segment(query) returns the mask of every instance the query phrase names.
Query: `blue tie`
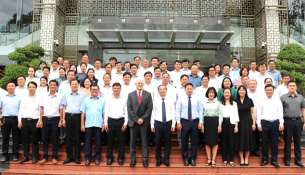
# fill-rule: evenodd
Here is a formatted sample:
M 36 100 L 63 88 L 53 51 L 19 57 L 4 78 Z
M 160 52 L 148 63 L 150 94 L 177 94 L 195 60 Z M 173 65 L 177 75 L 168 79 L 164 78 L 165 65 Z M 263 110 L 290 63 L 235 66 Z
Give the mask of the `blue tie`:
M 162 122 L 165 123 L 166 123 L 166 112 L 165 105 L 164 98 L 162 98 Z
M 191 120 L 192 120 L 192 110 L 191 105 L 192 107 L 191 102 L 191 98 L 189 95 L 188 99 L 189 97 L 188 104 L 188 119 Z

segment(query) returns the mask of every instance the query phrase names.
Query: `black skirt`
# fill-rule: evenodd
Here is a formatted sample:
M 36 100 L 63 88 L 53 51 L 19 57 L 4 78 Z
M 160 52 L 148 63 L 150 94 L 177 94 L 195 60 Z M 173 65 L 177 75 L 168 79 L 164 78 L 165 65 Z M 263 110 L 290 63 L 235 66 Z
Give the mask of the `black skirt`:
M 244 121 L 240 121 L 238 127 L 238 132 L 236 135 L 236 151 L 253 151 L 255 148 L 255 133 L 256 132 L 252 131 L 252 127 L 253 121 L 251 120 L 248 120 Z
M 204 130 L 205 144 L 211 146 L 218 145 L 219 136 L 218 132 L 219 118 L 217 117 L 204 117 Z

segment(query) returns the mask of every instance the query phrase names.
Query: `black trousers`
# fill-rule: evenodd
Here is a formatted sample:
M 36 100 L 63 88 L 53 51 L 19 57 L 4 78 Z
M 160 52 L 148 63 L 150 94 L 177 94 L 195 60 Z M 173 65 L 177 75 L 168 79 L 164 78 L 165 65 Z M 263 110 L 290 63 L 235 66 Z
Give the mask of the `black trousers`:
M 162 161 L 161 149 L 162 143 L 162 139 L 164 139 L 165 152 L 164 155 L 164 162 L 169 162 L 170 152 L 170 145 L 172 132 L 171 131 L 171 127 L 172 123 L 171 121 L 165 124 L 163 124 L 159 122 L 155 121 L 154 125 L 155 129 L 156 146 L 155 151 L 156 160 L 158 161 Z
M 201 130 L 198 130 L 198 143 L 200 144 L 204 144 L 204 133 L 201 132 Z
M 1 121 L 3 125 L 2 125 L 1 129 L 2 137 L 2 153 L 5 158 L 9 159 L 8 148 L 9 150 L 9 142 L 10 132 L 12 131 L 13 144 L 12 148 L 12 152 L 14 157 L 18 157 L 19 148 L 18 135 L 18 120 L 17 116 L 12 116 L 6 117 L 4 116 Z
M 255 149 L 251 152 L 258 152 L 260 145 L 260 141 L 261 133 L 262 132 L 258 131 L 258 128 L 256 124 L 256 129 L 254 130 L 255 138 Z
M 81 129 L 80 131 L 81 123 L 81 114 L 73 114 L 67 113 L 65 114 L 66 126 L 66 148 L 67 158 L 70 159 L 80 159 L 81 138 Z M 74 151 L 74 155 L 73 152 L 73 137 L 74 139 L 74 144 L 75 142 Z
M 262 130 L 262 160 L 268 162 L 268 153 L 269 147 L 268 149 L 269 138 L 271 142 L 271 162 L 277 162 L 278 154 L 278 147 L 279 125 L 279 121 L 274 121 L 276 122 L 271 123 L 267 121 L 262 120 L 261 122 Z
M 122 130 L 122 126 L 124 125 L 124 118 L 116 119 L 108 118 L 108 129 L 109 127 L 108 136 L 107 152 L 106 156 L 108 160 L 109 159 L 113 160 L 114 158 L 113 153 L 114 143 L 115 137 L 117 137 L 118 147 L 118 159 L 122 159 L 123 160 L 125 156 L 125 134 Z
M 182 129 L 181 133 L 182 149 L 182 157 L 184 161 L 187 160 L 195 160 L 197 157 L 197 151 L 198 133 L 198 129 L 199 119 L 197 119 L 192 122 L 190 122 L 186 120 L 181 119 Z M 189 136 L 191 139 L 191 154 L 189 158 L 188 154 L 188 146 Z
M 135 161 L 136 159 L 136 144 L 138 136 L 138 134 L 140 134 L 142 142 L 142 160 L 144 161 L 148 161 L 148 158 L 149 154 L 147 141 L 148 137 L 148 130 L 149 126 L 138 125 L 136 122 L 133 127 L 130 127 L 130 140 L 131 138 L 130 147 L 130 157 L 132 161 Z
M 221 140 L 221 148 L 223 161 L 228 161 L 228 150 L 227 150 L 229 147 L 229 160 L 230 162 L 234 162 L 235 144 L 235 138 L 234 129 L 235 125 L 232 125 L 229 118 L 224 118 L 222 125 Z
M 57 159 L 58 155 L 58 139 L 59 129 L 58 125 L 60 120 L 59 116 L 58 118 L 52 119 L 50 119 L 42 118 L 43 124 L 42 132 L 43 150 L 43 159 L 48 159 L 48 155 L 49 139 L 51 135 L 52 141 L 52 159 Z
M 92 158 L 92 137 L 94 134 L 95 142 L 95 147 L 94 160 L 99 160 L 101 157 L 101 128 L 97 127 L 92 127 L 88 128 L 85 128 L 85 160 L 91 160 Z
M 23 151 L 24 157 L 29 157 L 29 148 L 30 148 L 29 144 L 30 140 L 30 136 L 32 136 L 32 158 L 38 158 L 39 152 L 38 140 L 38 136 L 36 126 L 38 119 L 29 119 L 23 118 L 22 121 L 22 135 L 23 147 Z
M 284 119 L 284 129 L 285 127 L 284 134 L 285 139 L 284 154 L 284 160 L 287 161 L 291 161 L 291 148 L 292 136 L 293 138 L 294 144 L 295 162 L 301 162 L 302 155 L 301 150 L 301 144 L 300 146 L 301 141 L 301 137 L 302 133 L 303 125 L 301 118 L 300 118 L 296 120 L 286 119 Z

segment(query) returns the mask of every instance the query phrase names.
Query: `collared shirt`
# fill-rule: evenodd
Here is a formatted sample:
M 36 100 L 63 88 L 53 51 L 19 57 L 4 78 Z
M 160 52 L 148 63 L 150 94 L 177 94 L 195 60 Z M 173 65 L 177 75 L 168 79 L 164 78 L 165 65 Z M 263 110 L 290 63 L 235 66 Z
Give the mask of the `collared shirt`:
M 41 86 L 38 86 L 36 91 L 36 95 L 41 96 L 47 93 L 48 93 L 48 88 L 46 85 L 43 89 Z
M 218 77 L 219 84 L 219 88 L 221 88 L 223 80 L 223 79 L 227 77 L 230 78 L 233 84 L 233 88 L 235 88 L 235 84 L 236 78 L 235 76 L 228 74 L 230 75 L 226 76 L 224 74 Z
M 86 98 L 86 94 L 83 92 L 79 91 L 75 94 L 71 93 L 66 93 L 63 98 L 62 103 L 62 105 L 66 106 L 66 108 L 65 113 L 80 114 L 81 112 L 80 108 L 83 101 Z
M 151 83 L 149 84 L 151 85 L 148 85 L 144 83 L 143 89 L 151 93 L 152 99 L 154 99 L 154 94 L 157 93 L 158 93 L 158 87 Z
M 67 79 L 66 81 L 62 82 L 59 87 L 58 92 L 59 93 L 63 95 L 67 93 L 70 93 L 71 91 L 70 83 L 69 83 Z M 79 91 L 80 89 L 80 85 L 78 89 Z
M 7 95 L 1 96 L 0 99 L 0 109 L 2 109 L 2 116 L 18 116 L 19 109 L 20 107 L 21 99 L 22 97 L 18 95 L 16 95 L 10 96 L 7 92 Z
M 126 97 L 127 98 L 129 93 L 135 90 L 136 90 L 136 86 L 135 85 L 131 85 L 130 82 L 127 86 L 124 82 L 122 85 L 122 88 L 120 89 L 122 89 L 120 94 Z
M 188 74 L 189 79 L 189 83 L 192 83 L 194 87 L 194 89 L 195 89 L 200 86 L 202 86 L 201 77 L 197 75 L 195 76 L 197 77 L 192 77 L 194 76 L 190 74 L 189 76 Z
M 191 74 L 191 72 L 188 68 L 186 71 L 183 67 L 181 70 L 182 74 L 186 74 L 187 75 Z
M 25 87 L 27 87 L 28 83 L 32 81 L 38 84 L 38 81 L 40 85 L 40 82 L 38 78 L 34 77 L 32 79 L 28 77 L 26 77 L 26 80 Z
M 173 77 L 170 71 L 166 70 L 164 70 L 166 71 L 161 73 L 161 78 L 164 73 L 168 73 L 169 75 L 169 82 L 173 82 Z
M 185 96 L 181 96 L 181 98 L 179 98 L 176 104 L 176 120 L 179 125 L 182 118 L 183 119 L 189 120 L 188 117 L 188 103 L 189 99 L 187 95 Z M 200 99 L 197 96 L 193 95 L 191 96 L 192 118 L 193 120 L 199 118 L 199 123 L 202 123 L 203 121 L 202 110 L 203 112 L 203 106 Z
M 249 98 L 251 98 L 254 104 L 254 109 L 256 122 L 257 124 L 257 108 L 258 102 L 260 95 L 256 90 L 253 94 L 249 89 L 247 89 L 247 93 Z
M 58 81 L 58 85 L 59 87 L 61 83 L 67 80 L 67 78 L 66 77 L 62 78 L 63 77 L 60 77 L 56 78 L 57 83 Z
M 144 77 L 144 74 L 147 72 L 151 72 L 152 74 L 155 72 L 151 71 L 151 69 L 150 68 L 144 69 L 143 67 L 142 69 L 138 69 L 138 70 L 137 74 L 141 77 Z
M 37 70 L 35 73 L 35 77 L 40 78 L 44 76 L 41 70 Z
M 305 108 L 305 103 L 304 98 L 303 96 L 299 94 L 295 94 L 295 96 L 293 97 L 288 93 L 283 95 L 280 97 L 281 103 L 282 101 L 284 117 L 293 118 L 298 117 L 302 118 L 302 109 Z
M 256 79 L 257 83 L 257 89 L 260 93 L 260 91 L 264 91 L 265 90 L 265 86 L 264 82 L 266 78 L 271 78 L 273 83 L 273 87 L 275 84 L 275 83 L 271 75 L 270 75 L 266 73 L 265 74 L 263 77 L 261 74 L 257 75 Z
M 185 93 L 185 89 L 186 88 L 182 87 L 181 83 L 178 88 L 177 86 L 176 89 L 177 99 L 176 97 L 177 101 L 179 98 L 183 96 L 187 96 L 186 91 Z M 196 89 L 194 89 L 193 94 L 194 96 L 196 93 Z
M 272 97 L 271 98 L 265 97 L 263 97 L 259 99 L 257 107 L 257 123 L 258 127 L 261 127 L 261 120 L 273 121 L 278 119 L 281 126 L 283 126 L 284 121 L 283 118 L 283 108 L 282 103 L 280 100 L 280 99 Z
M 128 121 L 127 103 L 127 98 L 121 95 L 120 95 L 118 99 L 115 98 L 113 94 L 111 97 L 107 99 L 105 107 L 104 124 L 104 125 L 108 125 L 108 118 L 109 118 L 115 119 L 124 118 L 124 125 L 127 125 Z
M 30 97 L 29 94 L 21 99 L 20 107 L 18 115 L 18 121 L 21 122 L 21 119 L 24 118 L 40 119 L 40 111 L 41 97 L 35 94 L 33 97 Z
M 154 127 L 155 120 L 161 122 L 163 122 L 162 107 L 162 105 L 163 101 L 161 97 L 159 98 L 154 100 L 153 103 L 153 108 L 151 118 L 151 128 L 155 128 Z M 170 121 L 171 120 L 172 122 L 172 126 L 170 127 L 175 127 L 176 122 L 175 119 L 175 106 L 173 102 L 165 96 L 164 101 L 165 105 L 166 117 L 166 122 Z
M 110 76 L 113 78 L 111 78 L 114 83 L 117 83 L 115 82 L 122 84 L 123 82 L 123 72 L 120 73 L 116 72 Z M 113 85 L 112 83 L 111 85 Z
M 288 88 L 285 84 L 282 84 L 278 86 L 274 93 L 276 93 L 279 98 L 283 95 L 289 93 L 289 89 Z M 295 93 L 296 94 L 297 94 L 296 90 Z
M 267 74 L 271 75 L 274 81 L 275 87 L 276 89 L 278 85 L 279 80 L 280 81 L 282 81 L 282 77 L 280 72 L 276 70 L 275 69 L 272 73 L 270 69 L 266 71 L 266 75 Z
M 223 118 L 222 113 L 222 106 L 220 102 L 219 102 L 215 99 L 211 102 L 207 100 L 205 102 L 204 100 L 202 114 L 201 114 L 203 117 L 203 122 L 201 123 L 204 123 L 204 118 L 207 117 L 219 117 L 219 121 L 218 119 L 219 125 L 222 125 Z
M 197 74 L 200 78 L 201 77 L 205 74 L 200 70 L 199 69 Z
M 218 77 L 215 76 L 215 78 L 211 78 L 210 76 L 209 83 L 209 87 L 214 87 L 216 90 L 217 92 L 218 90 L 221 85 L 219 85 L 219 81 Z
M 180 80 L 182 73 L 182 72 L 180 69 L 179 72 L 176 72 L 176 70 L 172 70 L 174 71 L 171 71 L 171 73 L 173 81 L 173 85 L 176 87 L 179 87 L 177 86 L 181 85 L 181 81 Z
M 173 85 L 168 84 L 166 87 L 167 89 L 167 93 L 166 95 L 167 99 L 168 99 L 174 102 L 174 104 L 177 100 L 177 94 L 176 90 Z M 157 87 L 158 88 L 157 86 L 155 91 L 154 98 L 154 99 L 161 98 L 158 92 L 158 91 Z
M 18 85 L 15 90 L 15 94 L 20 96 L 23 97 L 29 95 L 29 92 L 26 86 L 25 86 L 22 88 L 21 89 Z
M 113 93 L 112 86 L 110 85 L 107 87 L 104 85 L 100 87 L 100 94 L 99 95 L 105 102 L 107 99 L 108 98 L 112 95 L 113 95 Z
M 236 122 L 239 122 L 239 116 L 237 103 L 234 100 L 233 105 L 221 105 L 222 107 L 222 114 L 223 118 L 228 118 L 230 119 L 230 123 L 233 125 L 235 125 Z
M 240 76 L 239 71 L 240 73 L 240 69 L 238 67 L 235 71 L 233 68 L 230 68 L 231 72 L 230 70 L 230 75 L 235 76 L 233 77 L 239 78 Z
M 89 68 L 93 68 L 94 70 L 94 66 L 88 63 L 87 66 L 86 72 L 87 72 Z M 81 73 L 81 69 L 79 64 L 77 67 L 77 73 Z
M 40 106 L 44 108 L 44 112 L 43 116 L 50 117 L 48 118 L 56 117 L 60 116 L 60 114 L 59 110 L 63 108 L 62 101 L 63 97 L 64 96 L 56 92 L 52 97 L 50 93 L 43 95 L 42 98 L 40 105 Z
M 259 72 L 255 70 L 255 71 L 254 73 L 251 69 L 249 72 L 248 78 L 249 76 L 249 79 L 256 79 L 257 77 L 260 73 Z
M 135 84 L 139 78 L 139 76 L 137 75 L 135 76 L 131 76 L 131 79 L 130 84 L 134 85 L 135 87 Z
M 99 70 L 95 69 L 94 68 L 95 72 L 95 77 L 99 80 L 97 81 L 101 82 L 103 81 L 103 77 L 105 73 L 106 73 L 104 69 L 100 68 Z
M 103 114 L 105 114 L 105 102 L 102 98 L 98 97 L 95 99 L 91 96 L 85 98 L 81 106 L 81 112 L 84 113 L 85 113 L 86 120 L 85 121 L 85 128 L 96 127 L 102 128 L 103 124 Z
M 58 69 L 55 71 L 54 72 L 51 68 L 49 76 L 50 80 L 51 80 L 55 79 L 59 77 L 59 70 Z
M 156 86 L 158 86 L 162 84 L 162 80 L 161 76 L 158 80 L 156 77 L 154 77 L 151 82 Z
M 202 86 L 200 86 L 196 88 L 196 92 L 195 95 L 199 98 L 200 98 L 202 103 L 209 98 L 206 97 L 206 92 L 208 88 L 209 87 L 205 88 L 202 84 Z

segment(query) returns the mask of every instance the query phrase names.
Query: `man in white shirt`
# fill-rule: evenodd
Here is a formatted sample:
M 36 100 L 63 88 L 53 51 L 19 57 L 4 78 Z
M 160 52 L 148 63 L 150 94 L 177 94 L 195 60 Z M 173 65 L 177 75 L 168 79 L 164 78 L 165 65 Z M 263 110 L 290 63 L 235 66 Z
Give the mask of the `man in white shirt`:
M 107 150 L 106 156 L 108 160 L 106 165 L 111 165 L 114 159 L 113 153 L 114 143 L 115 137 L 117 137 L 118 147 L 118 163 L 119 165 L 123 165 L 123 160 L 125 156 L 125 150 L 124 139 L 125 141 L 124 133 L 127 128 L 128 119 L 127 104 L 127 98 L 120 94 L 121 90 L 121 84 L 119 83 L 114 83 L 112 87 L 113 93 L 113 95 L 107 99 L 105 107 L 105 114 L 103 128 L 102 130 L 107 132 L 108 133 Z
M 169 79 L 170 77 L 169 82 L 172 86 L 173 81 L 172 76 L 170 72 L 170 71 L 167 70 L 167 62 L 165 61 L 161 61 L 160 64 L 161 71 L 161 75 L 162 77 L 163 73 L 168 73 L 169 75 Z
M 59 77 L 59 72 L 58 68 L 59 66 L 59 62 L 57 60 L 53 60 L 51 63 L 52 67 L 52 71 L 51 69 L 49 76 L 50 80 L 51 80 L 55 79 Z
M 141 66 L 141 57 L 140 56 L 136 56 L 135 58 L 134 56 L 134 64 L 136 64 L 138 68 L 138 70 L 142 70 L 144 68 L 142 67 Z M 142 75 L 142 77 L 143 77 L 143 76 Z
M 266 78 L 271 78 L 273 83 L 273 87 L 275 85 L 274 81 L 271 75 L 267 74 L 266 71 L 266 65 L 265 63 L 260 63 L 259 66 L 260 75 L 259 73 L 256 77 L 257 83 L 257 89 L 258 91 L 262 91 L 266 90 L 263 88 L 265 87 L 264 82 Z
M 256 70 L 257 65 L 255 61 L 250 61 L 250 69 L 248 77 L 249 75 L 249 79 L 256 79 L 256 78 L 260 73 L 257 71 Z
M 66 73 L 69 69 L 70 65 L 70 61 L 66 59 L 66 60 L 63 61 L 63 67 L 65 70 Z
M 201 67 L 200 62 L 199 60 L 195 60 L 194 59 L 193 64 L 196 64 L 198 67 L 200 69 L 200 65 Z M 197 75 L 201 77 L 205 74 L 201 71 L 202 70 L 198 70 L 198 71 Z
M 67 93 L 71 93 L 70 83 L 72 79 L 75 79 L 75 72 L 73 70 L 69 70 L 67 74 L 67 80 L 61 83 L 59 87 L 58 92 L 59 93 L 63 95 Z
M 116 72 L 116 68 L 115 63 L 117 62 L 117 58 L 116 57 L 113 57 L 109 58 L 109 64 L 111 64 L 112 71 L 111 69 L 111 75 L 115 73 Z
M 151 83 L 152 77 L 153 76 L 151 72 L 149 71 L 145 73 L 144 76 L 144 85 L 143 89 L 151 93 L 153 101 L 154 99 L 154 95 L 157 90 L 156 91 L 157 87 L 156 85 L 155 87 L 155 85 Z
M 42 96 L 40 112 L 40 120 L 39 124 L 42 129 L 43 154 L 43 158 L 39 163 L 39 164 L 43 164 L 47 162 L 49 157 L 48 155 L 49 141 L 50 135 L 52 138 L 52 162 L 53 164 L 57 164 L 58 152 L 58 135 L 59 129 L 62 125 L 62 111 L 63 107 L 62 103 L 63 95 L 56 93 L 56 90 L 58 86 L 58 82 L 55 80 L 51 80 L 49 84 L 49 93 L 46 94 Z
M 63 63 L 64 61 L 63 56 L 62 58 L 61 56 L 57 58 L 58 64 L 59 62 L 59 67 L 63 67 Z
M 180 79 L 182 74 L 181 67 L 181 62 L 180 60 L 176 60 L 174 64 L 175 70 L 171 71 L 172 78 L 173 82 L 173 86 L 176 88 L 180 86 L 181 82 L 180 84 Z
M 139 75 L 138 74 L 139 70 L 138 72 L 138 66 L 135 64 L 131 64 L 131 79 L 130 83 L 135 86 L 136 81 L 137 81 L 140 77 L 142 80 L 143 76 L 142 77 Z
M 31 135 L 32 145 L 32 161 L 33 163 L 37 163 L 37 159 L 39 155 L 38 136 L 37 128 L 39 128 L 39 120 L 40 116 L 39 112 L 40 112 L 41 97 L 35 94 L 36 93 L 37 85 L 35 82 L 30 82 L 28 85 L 28 95 L 24 96 L 21 101 L 20 106 L 18 117 L 18 128 L 21 129 L 22 127 L 22 137 L 23 153 L 24 157 L 21 159 L 19 163 L 23 163 L 29 161 L 30 138 Z
M 113 83 L 117 82 L 121 84 L 123 81 L 122 79 L 123 75 L 122 68 L 122 64 L 121 62 L 117 62 L 115 63 L 116 71 L 114 72 L 112 72 L 112 81 Z
M 218 78 L 216 76 L 216 70 L 214 66 L 210 66 L 208 69 L 209 79 L 209 87 L 214 87 L 216 90 L 217 92 L 219 88 L 220 87 Z
M 278 163 L 277 164 L 278 152 L 278 142 L 279 132 L 277 131 L 283 131 L 284 128 L 283 123 L 284 125 L 283 112 L 283 107 L 281 102 L 280 99 L 276 98 L 273 97 L 274 90 L 274 86 L 269 84 L 265 88 L 265 92 L 267 97 L 263 97 L 259 100 L 257 110 L 257 120 L 258 130 L 262 132 L 262 161 L 261 166 L 264 166 L 268 164 L 269 139 L 271 143 L 271 165 L 275 166 L 276 167 L 280 167 Z
M 152 58 L 151 59 L 152 67 L 151 65 L 150 70 L 154 75 L 154 70 L 157 66 L 158 68 L 159 60 L 157 57 L 154 57 Z
M 131 78 L 131 74 L 129 72 L 125 72 L 123 75 L 123 81 L 121 89 L 122 89 L 120 94 L 127 97 L 125 98 L 127 98 L 129 93 L 135 90 L 136 90 L 136 86 L 133 84 L 134 85 L 130 84 Z
M 240 69 L 238 68 L 239 60 L 237 58 L 233 58 L 231 61 L 232 68 L 230 70 L 230 75 L 235 77 L 236 79 L 240 77 L 240 73 L 239 75 Z
M 279 85 L 275 91 L 275 94 L 276 92 L 279 98 L 283 95 L 288 93 L 289 91 L 288 87 L 287 86 L 288 83 L 291 79 L 290 75 L 286 74 L 284 74 L 282 80 L 283 78 L 283 84 Z M 296 94 L 298 93 L 296 92 L 295 92 Z
M 102 60 L 98 59 L 97 58 L 94 62 L 95 70 L 94 68 L 95 72 L 95 77 L 99 80 L 97 81 L 102 82 L 104 74 L 105 74 L 105 70 L 101 68 L 102 64 Z
M 165 166 L 169 167 L 170 165 L 169 161 L 170 153 L 170 149 L 171 135 L 175 130 L 175 109 L 174 102 L 170 100 L 167 96 L 167 87 L 163 85 L 158 86 L 158 91 L 160 98 L 154 100 L 152 113 L 151 118 L 151 131 L 155 133 L 156 142 L 156 146 L 155 155 L 157 161 L 156 166 L 159 167 L 162 163 L 162 157 L 161 153 L 162 139 L 164 139 L 165 152 L 164 155 L 164 162 Z
M 87 55 L 83 55 L 82 58 L 82 62 L 85 62 L 87 65 L 86 73 L 89 68 L 93 68 L 94 70 L 94 66 L 90 64 L 89 63 L 89 56 Z M 77 73 L 81 73 L 81 69 L 79 64 L 77 67 Z
M 111 80 L 111 75 L 107 73 L 106 73 L 103 78 L 104 84 L 99 87 L 100 91 L 100 95 L 99 96 L 105 101 L 107 101 L 108 98 L 111 97 L 112 93 L 113 95 L 112 89 L 112 85 L 110 84 Z
M 180 78 L 180 84 L 177 88 L 176 86 L 177 98 L 178 100 L 181 96 L 186 95 L 185 90 L 185 85 L 189 82 L 189 78 L 188 75 L 183 74 Z M 194 91 L 195 93 L 195 90 Z
M 154 75 L 156 76 L 152 79 L 152 83 L 156 86 L 158 87 L 158 86 L 162 84 L 161 69 L 160 67 L 156 67 L 154 70 Z
M 17 86 L 15 90 L 15 94 L 20 96 L 22 97 L 27 96 L 29 92 L 28 91 L 27 87 L 25 86 L 26 80 L 26 78 L 22 75 L 20 76 L 18 76 L 17 81 L 18 86 Z
M 225 64 L 223 66 L 223 71 L 222 69 L 223 75 L 220 75 L 218 78 L 219 84 L 219 88 L 221 88 L 223 79 L 227 77 L 230 78 L 233 84 L 233 88 L 235 88 L 235 84 L 236 78 L 235 76 L 230 74 L 231 71 L 230 66 L 231 65 Z
M 152 70 L 148 67 L 149 65 L 149 60 L 147 59 L 143 59 L 142 64 L 143 65 L 142 70 L 138 70 L 138 75 L 143 76 L 144 76 L 145 73 L 149 71 L 149 72 L 154 73 L 150 71 Z
M 162 85 L 166 86 L 167 88 L 167 98 L 174 102 L 174 104 L 177 100 L 177 95 L 176 90 L 173 85 L 170 85 L 169 82 L 170 78 L 168 73 L 163 73 L 162 76 Z M 154 98 L 154 99 L 159 98 L 160 98 L 159 93 L 156 92 Z M 155 91 L 157 91 L 156 89 Z
M 128 72 L 131 73 L 131 72 L 130 68 L 131 64 L 129 61 L 125 61 L 127 62 L 124 62 L 124 70 L 125 68 L 124 72 Z
M 187 75 L 191 74 L 191 72 L 188 68 L 189 64 L 189 60 L 187 59 L 183 59 L 182 62 L 182 68 L 183 66 L 182 70 L 181 68 L 182 74 L 186 74 Z
M 201 79 L 202 85 L 202 86 L 197 87 L 195 93 L 195 95 L 199 97 L 200 98 L 202 103 L 206 100 L 207 100 L 206 93 L 206 92 L 209 87 L 209 76 L 205 75 L 204 76 L 203 75 Z

